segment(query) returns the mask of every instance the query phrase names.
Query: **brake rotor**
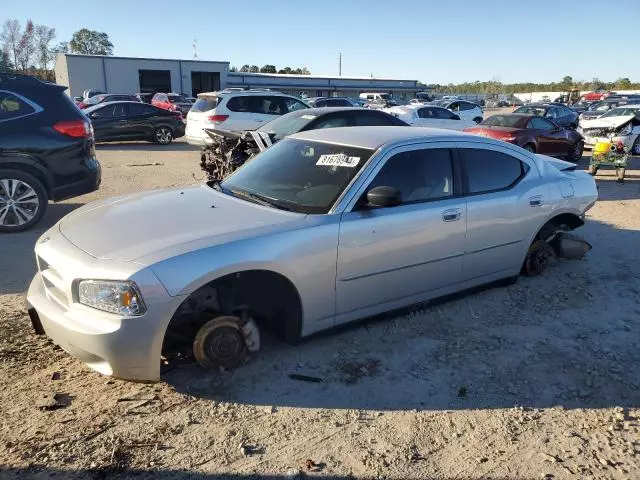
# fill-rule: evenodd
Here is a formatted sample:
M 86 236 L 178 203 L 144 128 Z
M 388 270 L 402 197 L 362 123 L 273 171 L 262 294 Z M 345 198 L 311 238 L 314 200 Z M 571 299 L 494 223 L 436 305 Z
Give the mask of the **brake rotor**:
M 555 257 L 555 253 L 550 244 L 543 240 L 538 240 L 531 245 L 524 264 L 524 273 L 528 276 L 536 276 L 540 275 Z
M 239 317 L 231 316 L 221 316 L 207 322 L 197 331 L 193 344 L 193 353 L 198 364 L 207 369 L 216 370 L 221 368 L 230 369 L 237 367 L 246 361 L 249 351 L 242 329 L 242 321 Z

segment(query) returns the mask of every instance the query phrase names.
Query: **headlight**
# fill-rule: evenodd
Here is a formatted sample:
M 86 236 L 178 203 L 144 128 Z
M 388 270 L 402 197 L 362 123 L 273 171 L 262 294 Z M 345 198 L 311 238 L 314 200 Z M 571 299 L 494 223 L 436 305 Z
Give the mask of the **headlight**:
M 79 303 L 100 310 L 125 316 L 139 316 L 145 313 L 146 309 L 140 293 L 135 283 L 128 281 L 86 280 L 82 280 L 77 283 L 77 298 Z

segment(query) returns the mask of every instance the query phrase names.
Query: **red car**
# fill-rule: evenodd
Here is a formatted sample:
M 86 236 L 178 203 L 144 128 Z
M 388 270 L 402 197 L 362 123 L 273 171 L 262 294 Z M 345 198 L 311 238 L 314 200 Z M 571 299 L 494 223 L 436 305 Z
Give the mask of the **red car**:
M 577 162 L 581 159 L 584 145 L 584 138 L 573 129 L 563 128 L 549 120 L 536 115 L 526 114 L 501 114 L 489 117 L 476 126 L 464 129 L 463 131 L 500 140 L 517 145 L 531 152 L 557 157 L 562 157 L 569 161 Z
M 193 104 L 183 95 L 174 93 L 156 93 L 151 100 L 151 104 L 159 108 L 171 111 L 181 112 L 185 118 Z
M 580 100 L 590 102 L 593 101 L 601 101 L 614 93 L 603 89 L 599 89 L 592 92 L 590 92 L 582 96 Z

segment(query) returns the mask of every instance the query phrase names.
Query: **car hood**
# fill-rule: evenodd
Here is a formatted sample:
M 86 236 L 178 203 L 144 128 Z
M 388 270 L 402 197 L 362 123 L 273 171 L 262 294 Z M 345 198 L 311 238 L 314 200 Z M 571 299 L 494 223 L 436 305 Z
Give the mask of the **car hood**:
M 621 126 L 630 120 L 635 116 L 632 115 L 627 115 L 623 116 L 618 116 L 612 117 L 598 118 L 591 120 L 581 120 L 580 125 L 583 129 L 588 128 L 604 128 L 617 127 Z
M 206 246 L 211 246 L 282 229 L 284 223 L 294 223 L 303 219 L 306 215 L 278 210 L 231 197 L 216 191 L 205 185 L 144 192 L 111 199 L 87 205 L 66 216 L 59 225 L 61 233 L 72 243 L 87 253 L 100 259 L 146 262 L 140 258 L 165 250 L 165 257 L 181 249 L 176 246 L 207 238 Z

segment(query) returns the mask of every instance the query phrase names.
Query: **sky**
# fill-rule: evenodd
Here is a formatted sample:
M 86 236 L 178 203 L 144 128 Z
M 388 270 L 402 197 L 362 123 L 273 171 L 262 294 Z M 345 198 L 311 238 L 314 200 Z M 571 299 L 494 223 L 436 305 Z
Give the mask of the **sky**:
M 608 82 L 624 76 L 640 82 L 640 0 L 416 0 L 234 0 L 219 1 L 115 0 L 93 3 L 82 0 L 1 0 L 0 22 L 13 17 L 24 24 L 28 18 L 56 29 L 56 42 L 70 39 L 74 31 L 84 28 L 106 32 L 115 46 L 114 55 L 188 59 L 193 58 L 193 41 L 197 39 L 197 53 L 200 60 L 225 60 L 236 66 L 273 64 L 280 68 L 306 66 L 314 75 L 338 75 L 338 55 L 342 52 L 342 75 L 409 79 L 441 84 L 493 80 L 505 83 L 559 81 L 567 74 L 578 80 L 600 79 Z

